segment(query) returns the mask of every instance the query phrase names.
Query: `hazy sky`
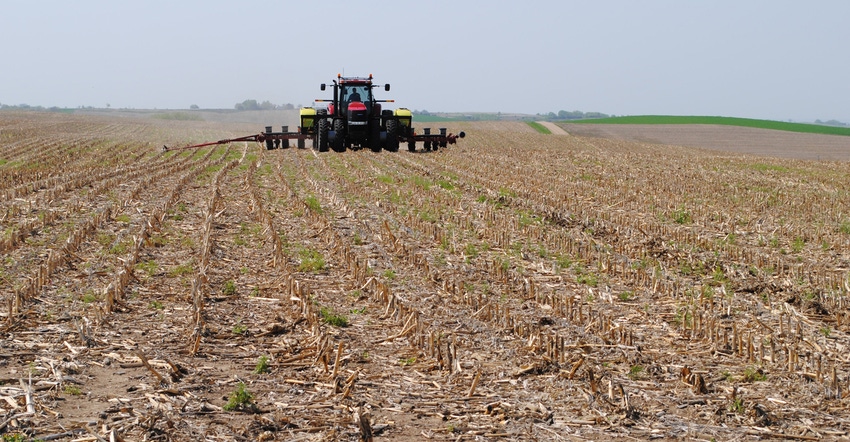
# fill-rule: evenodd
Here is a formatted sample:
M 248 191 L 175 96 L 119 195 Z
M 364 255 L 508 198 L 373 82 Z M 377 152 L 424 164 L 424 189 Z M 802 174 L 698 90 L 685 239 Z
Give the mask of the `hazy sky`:
M 318 90 L 321 82 L 329 83 L 340 72 L 349 75 L 374 74 L 376 81 L 392 83 L 391 93 L 380 92 L 380 98 L 395 98 L 398 106 L 431 111 L 490 111 L 536 113 L 563 110 L 597 111 L 617 115 L 651 114 L 716 115 L 803 121 L 837 119 L 850 123 L 850 25 L 850 1 L 720 0 L 466 1 L 462 0 L 412 1 L 302 1 L 143 0 L 75 1 L 3 0 L 0 28 L 0 103 L 72 107 L 187 108 L 194 103 L 204 108 L 229 108 L 246 99 L 308 105 L 329 95 Z

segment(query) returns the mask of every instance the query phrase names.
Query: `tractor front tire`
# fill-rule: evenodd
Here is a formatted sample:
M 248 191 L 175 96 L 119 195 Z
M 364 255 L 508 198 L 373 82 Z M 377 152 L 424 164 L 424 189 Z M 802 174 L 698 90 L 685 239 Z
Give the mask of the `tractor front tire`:
M 335 152 L 344 152 L 346 148 L 344 141 L 345 141 L 345 121 L 341 119 L 334 119 L 334 125 L 335 137 L 332 144 L 332 147 Z
M 415 152 L 416 146 L 415 140 L 411 138 L 408 142 L 408 150 L 411 152 Z
M 399 148 L 398 127 L 398 120 L 394 119 L 389 119 L 386 123 L 387 132 L 386 139 L 385 150 L 392 152 L 397 152 Z
M 328 134 L 329 128 L 327 119 L 322 118 L 318 122 L 318 128 L 317 132 L 318 148 L 319 152 L 328 152 Z

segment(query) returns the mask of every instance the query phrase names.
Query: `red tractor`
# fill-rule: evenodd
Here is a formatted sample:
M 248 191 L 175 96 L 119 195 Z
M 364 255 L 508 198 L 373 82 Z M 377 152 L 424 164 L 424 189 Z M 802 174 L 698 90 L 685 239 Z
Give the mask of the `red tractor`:
M 307 140 L 312 140 L 314 148 L 324 153 L 330 148 L 341 153 L 347 149 L 367 147 L 376 152 L 383 150 L 397 152 L 401 143 L 407 143 L 409 152 L 415 151 L 416 141 L 422 141 L 425 150 L 434 150 L 457 142 L 457 138 L 465 138 L 465 133 L 461 131 L 458 135 L 448 134 L 445 128 L 440 128 L 438 133 L 432 134 L 429 128 L 423 129 L 424 133 L 416 134 L 412 126 L 412 112 L 404 107 L 394 110 L 383 110 L 380 103 L 391 102 L 395 100 L 376 100 L 373 94 L 372 74 L 366 77 L 343 77 L 339 75 L 333 82 L 333 100 L 317 99 L 316 103 L 329 103 L 327 108 L 304 107 L 300 111 L 300 127 L 292 133 L 287 126 L 281 126 L 281 132 L 274 132 L 272 126 L 266 126 L 265 131 L 259 134 L 182 147 L 191 148 L 242 141 L 254 141 L 265 144 L 267 149 L 287 148 L 290 140 L 296 140 L 299 148 L 304 148 Z M 327 90 L 327 84 L 320 84 L 321 91 Z M 384 90 L 389 91 L 391 86 L 385 83 Z
M 315 143 L 319 151 L 327 151 L 329 147 L 338 153 L 353 147 L 367 147 L 376 152 L 385 149 L 389 151 L 398 151 L 397 121 L 390 110 L 382 112 L 381 103 L 394 100 L 378 100 L 374 98 L 372 77 L 343 77 L 339 75 L 333 82 L 333 100 L 315 100 L 319 103 L 329 102 L 327 109 L 319 109 L 313 122 L 315 126 Z M 390 91 L 390 84 L 385 84 L 384 91 Z M 327 85 L 323 83 L 319 88 L 326 91 Z M 304 115 L 302 110 L 302 121 Z
M 466 135 L 462 131 L 457 135 L 446 134 L 445 129 L 441 129 L 439 134 L 431 134 L 429 129 L 425 129 L 425 134 L 416 135 L 412 126 L 412 113 L 407 109 L 383 110 L 380 103 L 393 102 L 395 100 L 376 100 L 372 89 L 379 86 L 372 83 L 372 74 L 367 77 L 342 77 L 339 73 L 337 79 L 333 81 L 333 100 L 317 99 L 316 103 L 329 103 L 327 109 L 302 108 L 301 113 L 301 133 L 313 135 L 314 147 L 323 152 L 330 148 L 338 152 L 342 152 L 349 148 L 358 148 L 367 147 L 376 152 L 383 150 L 394 152 L 398 151 L 400 143 L 407 142 L 409 151 L 415 151 L 415 141 L 423 141 L 426 150 L 455 143 L 457 138 L 462 138 Z M 320 84 L 320 90 L 327 90 L 327 84 Z M 384 90 L 389 91 L 391 86 L 385 83 Z

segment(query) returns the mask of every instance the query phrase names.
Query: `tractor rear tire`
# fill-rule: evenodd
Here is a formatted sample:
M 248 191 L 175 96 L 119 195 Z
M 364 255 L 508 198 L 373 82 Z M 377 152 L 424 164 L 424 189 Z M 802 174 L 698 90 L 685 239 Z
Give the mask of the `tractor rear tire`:
M 332 144 L 332 147 L 335 152 L 343 152 L 346 150 L 345 141 L 345 121 L 341 119 L 334 119 L 334 125 L 335 137 Z
M 380 138 L 381 128 L 379 120 L 373 120 L 371 124 L 368 143 L 369 143 L 369 148 L 374 152 L 381 152 L 381 142 Z
M 318 148 L 319 152 L 328 152 L 328 131 L 329 131 L 327 119 L 322 118 L 318 122 L 317 138 L 318 142 Z
M 392 152 L 397 152 L 399 148 L 398 127 L 398 120 L 394 119 L 389 119 L 386 123 L 387 132 L 386 139 L 385 150 Z

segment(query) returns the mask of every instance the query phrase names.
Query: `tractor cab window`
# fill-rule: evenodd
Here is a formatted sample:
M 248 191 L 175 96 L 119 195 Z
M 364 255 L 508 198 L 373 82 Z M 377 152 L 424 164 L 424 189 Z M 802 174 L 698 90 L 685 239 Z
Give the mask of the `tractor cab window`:
M 367 92 L 367 88 L 364 86 L 348 86 L 344 88 L 342 97 L 345 102 L 364 102 L 369 100 Z

